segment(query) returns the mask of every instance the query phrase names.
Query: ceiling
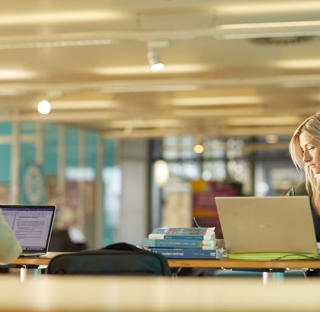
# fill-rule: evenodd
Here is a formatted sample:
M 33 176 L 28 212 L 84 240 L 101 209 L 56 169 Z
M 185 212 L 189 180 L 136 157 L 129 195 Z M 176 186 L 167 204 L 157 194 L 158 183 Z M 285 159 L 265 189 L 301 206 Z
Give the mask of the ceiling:
M 37 0 L 22 1 L 2 0 L 0 4 L 0 121 L 35 121 L 61 123 L 98 131 L 104 138 L 123 138 L 156 137 L 183 135 L 208 136 L 251 136 L 273 134 L 290 135 L 295 127 L 307 116 L 319 110 L 320 92 L 320 1 L 254 0 L 250 1 L 158 0 L 92 0 L 88 1 L 70 0 L 57 1 Z M 158 52 L 165 66 L 161 72 L 150 72 L 147 55 L 149 49 Z M 48 99 L 52 105 L 52 111 L 46 115 L 37 113 L 37 104 L 42 99 Z

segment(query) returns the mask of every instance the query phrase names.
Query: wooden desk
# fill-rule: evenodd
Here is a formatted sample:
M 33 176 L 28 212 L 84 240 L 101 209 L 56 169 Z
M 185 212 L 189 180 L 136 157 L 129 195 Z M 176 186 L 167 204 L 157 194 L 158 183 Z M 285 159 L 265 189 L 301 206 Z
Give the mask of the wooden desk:
M 320 260 L 275 260 L 265 261 L 243 260 L 239 260 L 219 259 L 215 260 L 205 259 L 170 259 L 168 260 L 170 268 L 177 268 L 181 267 L 186 268 L 213 268 L 220 269 L 218 268 L 233 269 L 264 269 L 268 270 L 277 269 L 303 269 L 307 268 L 312 269 L 320 269 Z
M 276 269 L 283 270 L 288 268 L 293 269 L 320 269 L 320 260 L 276 260 L 264 261 L 242 260 L 216 259 L 218 260 L 202 259 L 168 259 L 169 266 L 172 268 L 212 268 L 219 269 L 223 268 L 228 269 L 262 269 L 271 270 Z M 47 266 L 51 259 L 55 256 L 62 253 L 57 253 L 49 252 L 47 255 L 39 257 L 21 257 L 12 262 L 11 264 L 17 267 L 35 268 L 41 266 Z
M 53 257 L 62 253 L 58 252 L 48 252 L 46 255 L 37 257 L 20 257 L 9 264 L 8 267 L 14 268 L 18 268 L 20 271 L 20 281 L 24 281 L 27 275 L 36 275 L 41 274 L 40 268 L 46 268 L 50 261 Z
M 212 311 L 228 312 L 287 311 L 293 312 L 298 311 L 319 311 L 320 280 L 287 280 L 280 283 L 275 282 L 264 285 L 256 280 L 246 280 L 194 278 L 189 277 L 178 279 L 166 277 L 82 277 L 42 275 L 41 277 L 31 277 L 21 284 L 17 279 L 4 276 L 0 280 L 0 312 L 29 312 L 33 311 L 42 312 L 82 312 L 86 311 L 95 312 L 109 311 L 118 312 L 168 312 L 173 311 L 177 312 Z
M 43 266 L 47 266 L 51 259 L 55 256 L 62 253 L 59 252 L 48 252 L 46 255 L 37 257 L 20 257 L 17 259 L 9 263 L 18 267 L 21 266 L 30 266 L 28 267 L 36 266 L 34 267 Z

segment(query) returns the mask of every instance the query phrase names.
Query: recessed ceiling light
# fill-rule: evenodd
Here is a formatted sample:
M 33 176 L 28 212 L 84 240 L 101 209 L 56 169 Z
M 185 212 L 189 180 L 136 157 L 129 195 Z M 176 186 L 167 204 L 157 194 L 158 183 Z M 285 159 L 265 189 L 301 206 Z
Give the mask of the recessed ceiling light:
M 37 107 L 39 113 L 44 115 L 49 113 L 51 110 L 51 106 L 50 102 L 46 100 L 41 100 L 43 101 L 40 101 Z

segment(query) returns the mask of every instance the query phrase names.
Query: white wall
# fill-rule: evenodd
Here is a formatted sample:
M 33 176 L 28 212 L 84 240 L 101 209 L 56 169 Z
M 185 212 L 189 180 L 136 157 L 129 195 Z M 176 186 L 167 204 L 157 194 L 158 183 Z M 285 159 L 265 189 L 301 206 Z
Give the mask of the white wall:
M 121 197 L 120 220 L 120 225 L 116 237 L 116 241 L 122 241 L 134 244 L 141 244 L 143 237 L 145 237 L 147 233 L 148 217 L 148 168 L 149 164 L 148 151 L 148 141 L 142 139 L 136 140 L 123 140 L 119 141 L 118 157 L 119 165 L 121 169 L 121 178 L 122 182 Z

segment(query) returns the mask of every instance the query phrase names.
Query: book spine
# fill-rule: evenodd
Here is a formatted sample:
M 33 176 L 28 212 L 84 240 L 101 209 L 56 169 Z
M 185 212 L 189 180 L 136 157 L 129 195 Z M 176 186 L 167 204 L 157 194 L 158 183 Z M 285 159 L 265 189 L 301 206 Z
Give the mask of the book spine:
M 155 247 L 174 248 L 178 248 L 209 249 L 215 249 L 215 240 L 208 241 L 202 240 L 179 239 L 156 239 L 144 238 L 143 242 L 143 246 L 146 247 Z
M 156 228 L 150 233 L 154 234 L 158 234 L 175 235 L 214 235 L 215 231 L 215 228 L 213 227 L 207 228 L 189 227 L 191 228 Z
M 215 236 L 213 235 L 174 235 L 160 234 L 150 233 L 148 236 L 148 238 L 153 239 L 179 239 L 198 240 L 211 240 L 215 239 Z
M 149 248 L 150 251 L 161 254 L 167 258 L 171 258 L 190 259 L 217 259 L 217 257 L 216 250 L 211 250 L 191 249 L 186 249 L 166 248 Z

